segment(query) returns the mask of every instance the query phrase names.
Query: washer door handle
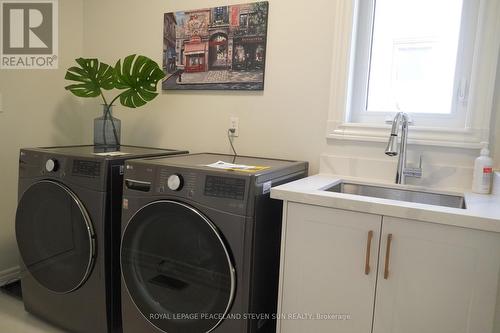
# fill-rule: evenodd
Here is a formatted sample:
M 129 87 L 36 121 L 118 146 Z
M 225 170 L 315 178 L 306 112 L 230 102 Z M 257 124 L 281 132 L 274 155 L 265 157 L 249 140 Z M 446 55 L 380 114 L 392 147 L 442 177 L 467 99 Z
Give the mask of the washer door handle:
M 151 182 L 141 181 L 129 179 L 126 179 L 125 182 L 126 187 L 129 189 L 137 191 L 145 192 L 149 192 L 151 188 Z

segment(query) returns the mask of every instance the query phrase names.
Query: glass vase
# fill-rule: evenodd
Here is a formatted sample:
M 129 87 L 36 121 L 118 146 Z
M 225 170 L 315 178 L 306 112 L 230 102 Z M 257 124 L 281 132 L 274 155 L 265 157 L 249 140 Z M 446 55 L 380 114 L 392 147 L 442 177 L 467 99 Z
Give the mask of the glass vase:
M 94 119 L 94 145 L 103 146 L 111 146 L 115 147 L 120 145 L 121 127 L 121 120 L 112 116 L 112 107 L 108 107 L 107 105 L 103 105 L 103 115 L 100 117 Z

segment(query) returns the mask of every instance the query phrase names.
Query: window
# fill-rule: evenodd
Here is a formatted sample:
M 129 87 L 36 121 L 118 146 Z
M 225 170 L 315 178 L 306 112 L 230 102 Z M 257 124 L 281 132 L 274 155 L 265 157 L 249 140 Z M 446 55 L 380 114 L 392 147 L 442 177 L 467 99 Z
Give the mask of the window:
M 248 26 L 248 14 L 242 14 L 241 13 L 240 18 L 239 23 L 240 21 L 240 27 L 243 28 L 247 28 Z
M 213 11 L 213 18 L 214 16 L 213 22 L 214 24 L 219 25 L 228 24 L 228 18 L 229 20 L 228 11 L 228 7 L 215 7 Z
M 500 45 L 500 0 L 347 0 L 336 2 L 333 37 L 333 53 L 329 116 L 327 137 L 333 139 L 382 142 L 387 140 L 390 126 L 386 123 L 399 111 L 408 112 L 413 122 L 409 137 L 410 143 L 467 148 L 480 148 L 480 141 L 488 141 Z
M 383 123 L 398 111 L 408 112 L 417 126 L 465 127 L 467 100 L 467 86 L 470 81 L 470 72 L 474 40 L 475 22 L 477 15 L 477 1 L 469 0 L 378 0 L 359 2 L 359 11 L 352 82 L 351 121 L 365 123 Z

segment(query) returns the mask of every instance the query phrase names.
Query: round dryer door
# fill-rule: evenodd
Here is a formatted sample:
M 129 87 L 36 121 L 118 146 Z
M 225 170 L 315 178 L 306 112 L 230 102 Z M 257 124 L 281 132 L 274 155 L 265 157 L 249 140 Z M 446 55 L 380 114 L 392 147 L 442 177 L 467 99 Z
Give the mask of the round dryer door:
M 41 181 L 31 186 L 22 196 L 17 209 L 16 220 L 16 236 L 20 253 L 27 270 L 42 286 L 56 293 L 69 293 L 80 287 L 86 280 L 90 274 L 94 259 L 94 233 L 89 215 L 80 201 L 74 193 L 64 185 L 51 181 Z
M 165 332 L 209 332 L 219 325 L 230 308 L 235 293 L 235 272 L 227 249 L 221 236 L 212 222 L 194 208 L 178 202 L 170 201 L 158 201 L 142 208 L 130 220 L 123 234 L 121 256 L 122 272 L 126 287 L 133 302 L 145 318 L 156 327 Z

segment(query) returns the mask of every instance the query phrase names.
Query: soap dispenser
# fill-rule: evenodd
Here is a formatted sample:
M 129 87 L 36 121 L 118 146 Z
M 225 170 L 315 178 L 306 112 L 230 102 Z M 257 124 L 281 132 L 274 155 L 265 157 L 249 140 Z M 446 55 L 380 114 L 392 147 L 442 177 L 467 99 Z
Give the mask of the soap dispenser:
M 490 155 L 487 142 L 481 142 L 482 147 L 480 155 L 475 161 L 474 168 L 473 180 L 473 184 L 472 191 L 476 193 L 483 194 L 491 194 L 491 189 L 493 173 L 493 161 Z

